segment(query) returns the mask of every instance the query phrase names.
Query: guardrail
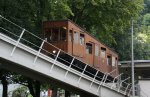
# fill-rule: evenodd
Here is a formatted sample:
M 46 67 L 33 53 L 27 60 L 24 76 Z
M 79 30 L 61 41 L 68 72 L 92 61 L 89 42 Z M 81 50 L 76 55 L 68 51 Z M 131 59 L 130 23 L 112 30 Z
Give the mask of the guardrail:
M 53 45 L 49 43 L 45 40 L 34 34 L 22 27 L 14 23 L 0 15 L 0 33 L 4 34 L 17 41 L 11 53 L 11 56 L 13 56 L 13 54 L 19 43 L 21 43 L 37 51 L 37 54 L 34 60 L 33 64 L 35 64 L 37 59 L 38 58 L 40 53 L 42 53 L 53 59 L 54 59 L 54 61 L 50 69 L 50 73 L 51 72 L 57 60 L 67 66 L 67 71 L 65 75 L 65 79 L 67 76 L 67 75 L 71 68 L 82 74 L 78 80 L 78 84 L 79 83 L 84 74 L 85 75 L 86 75 L 93 79 L 90 85 L 90 89 L 92 87 L 93 83 L 97 83 L 98 81 L 99 85 L 97 91 L 98 92 L 100 88 L 101 85 L 105 86 L 118 92 L 120 92 L 124 94 L 130 95 L 131 89 L 131 85 L 127 83 L 123 82 L 125 81 L 122 82 L 119 80 L 120 78 L 116 76 L 114 79 L 111 75 L 111 74 L 117 70 L 113 70 L 112 72 L 108 73 L 104 73 L 96 69 L 85 63 L 73 56 L 65 52 Z M 52 50 L 47 49 L 47 47 L 51 49 Z

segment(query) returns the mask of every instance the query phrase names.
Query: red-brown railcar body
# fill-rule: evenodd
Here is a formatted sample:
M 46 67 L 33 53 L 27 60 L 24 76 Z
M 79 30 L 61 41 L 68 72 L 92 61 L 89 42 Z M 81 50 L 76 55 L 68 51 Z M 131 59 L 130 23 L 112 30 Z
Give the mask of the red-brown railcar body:
M 118 73 L 118 65 L 117 67 L 118 61 L 118 54 L 112 50 L 108 47 L 103 44 L 98 40 L 91 35 L 84 29 L 80 27 L 76 24 L 74 23 L 70 20 L 61 20 L 59 21 L 47 21 L 43 22 L 43 35 L 46 41 L 49 42 L 57 47 L 70 54 L 76 57 L 86 63 L 93 67 L 94 67 L 104 73 L 108 73 L 116 69 L 117 72 L 112 76 L 116 76 Z M 52 51 L 52 48 L 50 48 L 45 44 L 43 48 L 48 49 L 46 50 Z

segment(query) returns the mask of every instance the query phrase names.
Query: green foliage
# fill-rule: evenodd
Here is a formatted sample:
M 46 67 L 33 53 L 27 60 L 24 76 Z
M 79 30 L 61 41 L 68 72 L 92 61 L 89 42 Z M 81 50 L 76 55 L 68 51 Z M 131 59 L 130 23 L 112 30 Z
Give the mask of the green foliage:
M 21 87 L 17 88 L 17 89 L 13 91 L 12 96 L 13 97 L 26 97 L 27 87 Z
M 77 0 L 73 1 L 70 1 L 69 4 L 70 8 L 71 6 L 72 11 L 74 14 L 74 16 L 71 16 L 70 19 L 77 23 L 81 26 L 83 26 L 87 29 L 86 30 L 93 34 L 104 43 L 111 46 L 110 44 L 115 43 L 115 37 L 113 37 L 113 34 L 117 34 L 121 32 L 119 31 L 122 30 L 127 27 L 130 23 L 131 17 L 138 17 L 139 14 L 143 8 L 143 0 L 122 0 L 124 1 L 116 0 L 90 0 L 86 1 L 82 0 Z M 93 30 L 94 28 L 94 32 L 92 32 Z
M 135 42 L 134 40 L 135 46 L 135 59 L 138 59 L 149 60 L 150 56 L 150 45 L 149 47 L 150 39 L 150 33 L 149 35 L 150 30 L 149 23 L 148 22 L 150 18 L 147 18 L 148 15 L 147 15 L 148 14 L 144 15 L 143 22 L 144 25 L 142 25 L 135 29 L 136 34 L 135 35 Z M 145 17 L 146 16 L 146 19 Z
M 137 23 L 139 22 L 134 22 L 134 59 L 137 60 L 149 60 L 150 56 L 150 45 L 149 47 L 150 39 L 150 28 L 147 21 L 149 21 L 149 17 L 148 19 L 147 16 L 148 15 L 144 15 L 142 22 L 144 24 Z M 121 35 L 117 34 L 117 37 L 121 37 L 117 39 L 119 40 L 115 40 L 117 41 L 117 47 L 114 49 L 118 51 L 116 52 L 119 52 L 120 56 L 121 59 L 119 60 L 131 60 L 131 31 L 127 31 L 123 30 L 127 33 L 122 33 Z M 114 47 L 116 46 L 115 44 Z M 144 17 L 146 16 L 146 18 Z
M 143 24 L 145 25 L 149 25 L 150 23 L 150 14 L 148 13 L 144 15 L 143 18 Z

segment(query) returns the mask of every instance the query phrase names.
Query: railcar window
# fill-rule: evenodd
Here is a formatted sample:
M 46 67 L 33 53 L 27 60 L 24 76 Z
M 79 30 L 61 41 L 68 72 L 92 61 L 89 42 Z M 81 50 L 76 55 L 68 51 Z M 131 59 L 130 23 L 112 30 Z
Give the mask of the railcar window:
M 47 31 L 45 33 L 44 37 L 46 41 L 50 41 L 51 31 L 51 29 L 47 29 Z
M 112 60 L 112 66 L 115 66 L 116 64 L 116 59 L 113 55 Z
M 118 59 L 116 57 L 115 64 L 116 66 L 118 62 Z
M 72 30 L 69 30 L 69 41 L 72 41 Z
M 46 33 L 45 37 L 47 40 L 48 41 L 60 41 L 58 40 L 65 41 L 66 39 L 66 29 L 63 27 L 59 27 L 61 28 L 50 28 Z
M 107 56 L 107 65 L 111 65 L 111 56 Z
M 92 44 L 88 43 L 86 43 L 86 54 L 92 54 Z
M 78 43 L 78 32 L 75 32 L 74 35 L 74 42 L 77 43 Z
M 66 27 L 62 27 L 61 29 L 60 27 L 60 40 L 65 41 L 66 39 Z
M 99 49 L 98 45 L 95 45 L 95 56 L 98 56 L 99 54 Z
M 105 58 L 106 54 L 106 48 L 101 47 L 101 55 L 99 55 L 103 58 Z
M 57 28 L 52 28 L 51 33 L 50 40 L 54 41 L 58 41 L 59 37 L 59 29 Z
M 80 34 L 80 44 L 83 45 L 84 45 L 84 40 L 85 42 L 84 35 L 85 34 Z

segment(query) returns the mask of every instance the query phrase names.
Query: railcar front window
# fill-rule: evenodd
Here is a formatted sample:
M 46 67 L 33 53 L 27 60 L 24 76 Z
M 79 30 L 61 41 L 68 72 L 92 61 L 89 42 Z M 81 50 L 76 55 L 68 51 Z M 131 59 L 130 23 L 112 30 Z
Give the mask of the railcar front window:
M 66 39 L 66 27 L 62 27 L 61 29 L 60 27 L 60 40 L 65 41 Z
M 65 41 L 66 39 L 66 29 L 63 27 L 57 28 L 59 27 L 55 28 L 49 28 L 47 32 L 46 30 L 46 33 L 45 38 L 46 38 L 48 42 L 59 41 Z
M 52 35 L 50 36 L 50 40 L 54 41 L 58 41 L 59 39 L 59 29 L 57 28 L 53 28 L 52 31 Z
M 47 30 L 44 36 L 46 41 L 50 41 L 50 40 L 51 36 L 50 38 L 51 34 L 51 29 L 47 29 Z
M 88 43 L 86 43 L 86 54 L 92 54 L 92 44 Z

